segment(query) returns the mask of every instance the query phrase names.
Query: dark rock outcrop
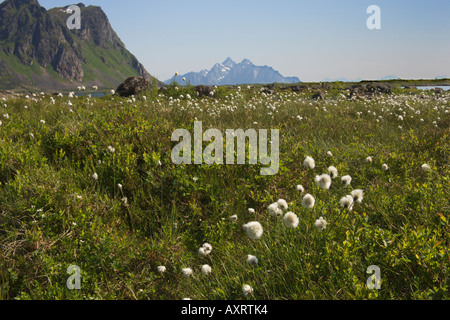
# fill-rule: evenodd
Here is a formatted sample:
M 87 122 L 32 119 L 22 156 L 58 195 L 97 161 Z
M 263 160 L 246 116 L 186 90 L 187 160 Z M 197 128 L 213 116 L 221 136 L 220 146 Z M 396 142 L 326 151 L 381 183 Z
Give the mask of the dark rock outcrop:
M 368 84 L 361 84 L 355 85 L 350 88 L 350 97 L 359 96 L 371 96 L 379 94 L 391 94 L 392 92 L 393 86 L 391 85 L 379 83 L 370 83 Z
M 149 89 L 150 87 L 150 82 L 146 78 L 137 76 L 127 78 L 122 84 L 120 84 L 116 91 L 116 93 L 122 97 L 127 97 L 138 94 Z
M 199 85 L 195 87 L 195 89 L 199 97 L 206 96 L 210 96 L 211 92 L 215 91 L 214 90 L 214 88 L 210 86 L 203 85 Z
M 321 91 L 320 91 L 316 93 L 312 96 L 312 99 L 317 100 L 324 100 L 325 98 L 325 96 L 323 92 Z

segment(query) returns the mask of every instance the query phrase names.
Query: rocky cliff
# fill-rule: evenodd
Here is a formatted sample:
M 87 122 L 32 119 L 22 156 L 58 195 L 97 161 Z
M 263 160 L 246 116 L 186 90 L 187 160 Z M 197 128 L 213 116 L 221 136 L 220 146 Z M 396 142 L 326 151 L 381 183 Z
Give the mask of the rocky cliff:
M 81 3 L 77 5 L 81 10 L 81 29 L 69 29 L 65 23 L 72 14 L 66 11 L 67 7 L 55 8 L 47 10 L 40 5 L 37 0 L 7 0 L 0 4 L 0 89 L 35 89 L 46 90 L 69 89 L 80 85 L 91 86 L 95 85 L 101 88 L 116 88 L 126 77 L 138 75 L 153 80 L 151 76 L 140 62 L 128 51 L 111 26 L 106 15 L 100 7 L 94 6 L 86 6 Z

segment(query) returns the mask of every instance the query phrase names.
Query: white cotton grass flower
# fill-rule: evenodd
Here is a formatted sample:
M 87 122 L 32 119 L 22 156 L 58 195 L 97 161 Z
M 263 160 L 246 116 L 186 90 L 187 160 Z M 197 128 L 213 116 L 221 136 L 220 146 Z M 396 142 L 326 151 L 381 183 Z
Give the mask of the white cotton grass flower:
M 329 166 L 327 170 L 328 171 L 331 178 L 334 179 L 338 177 L 338 172 L 337 168 L 333 166 Z
M 229 217 L 231 218 L 229 218 L 231 222 L 235 223 L 237 221 L 238 217 L 236 214 L 231 216 Z
M 302 202 L 302 206 L 307 209 L 312 209 L 314 207 L 315 203 L 315 199 L 311 194 L 307 194 L 303 197 Z
M 315 221 L 315 224 L 314 224 L 317 229 L 322 231 L 322 230 L 326 229 L 327 224 L 328 224 L 326 220 L 321 217 Z
M 162 273 L 166 272 L 166 267 L 164 266 L 158 266 L 157 269 L 158 272 L 162 274 Z
M 208 243 L 204 243 L 198 250 L 199 255 L 201 256 L 205 256 L 205 257 L 209 255 L 210 254 L 212 250 L 212 246 Z
M 315 167 L 315 163 L 314 159 L 308 156 L 307 156 L 304 161 L 303 163 L 303 167 L 304 166 L 309 169 L 314 169 Z
M 194 183 L 198 181 L 198 178 L 197 177 L 193 177 L 193 179 Z
M 92 177 L 94 180 L 98 180 L 98 174 L 97 173 L 93 173 L 92 176 Z
M 249 285 L 245 284 L 242 289 L 243 294 L 244 296 L 248 296 L 253 294 L 253 288 Z
M 286 200 L 282 199 L 279 199 L 277 202 L 278 206 L 281 210 L 286 211 L 288 208 L 288 204 L 287 204 Z
M 305 192 L 304 191 L 304 187 L 301 185 L 297 185 L 296 187 L 297 191 L 299 191 L 301 193 Z
M 388 169 L 389 171 L 389 166 L 388 165 L 384 163 L 382 166 L 383 170 L 387 171 Z
M 248 208 L 248 212 L 251 214 L 255 214 L 255 209 L 251 208 Z
M 123 188 L 122 184 L 118 183 L 118 187 L 120 190 L 121 192 Z
M 342 183 L 344 187 L 346 187 L 350 185 L 352 180 L 351 176 L 347 175 L 346 175 L 342 177 L 341 180 Z
M 283 213 L 278 204 L 278 202 L 273 202 L 275 203 L 270 204 L 268 208 L 268 211 L 270 215 L 275 217 L 283 215 L 281 214 Z
M 187 278 L 191 276 L 192 276 L 193 272 L 194 271 L 190 268 L 183 268 L 182 271 L 183 276 Z
M 254 240 L 258 240 L 262 236 L 263 232 L 263 229 L 260 223 L 256 221 L 251 221 L 253 222 L 247 222 L 249 223 L 243 225 L 243 228 L 246 232 L 250 239 Z
M 340 199 L 339 204 L 346 209 L 352 210 L 354 202 L 353 196 L 351 195 L 346 195 Z
M 111 147 L 113 146 L 108 146 L 107 148 L 110 153 L 114 153 L 115 152 L 115 148 Z
M 257 266 L 259 261 L 257 257 L 252 255 L 247 255 L 247 264 L 248 264 L 252 266 Z
M 331 185 L 331 179 L 330 175 L 326 174 L 321 174 L 323 175 L 317 175 L 314 180 L 317 185 L 322 189 L 329 189 Z
M 424 163 L 421 167 L 424 172 L 432 171 L 431 170 L 431 169 L 430 165 L 429 165 L 425 163 L 425 165 Z
M 291 212 L 287 212 L 284 216 L 283 221 L 285 226 L 288 227 L 293 228 L 297 228 L 299 223 L 299 219 L 297 215 L 295 213 Z
M 333 157 L 333 155 L 331 151 L 327 151 L 327 156 L 329 157 Z
M 205 243 L 201 246 L 204 248 L 210 253 L 212 251 L 212 247 L 211 244 L 207 243 Z
M 353 198 L 353 202 L 356 202 L 361 203 L 363 199 L 363 195 L 364 193 L 362 189 L 356 189 L 352 191 L 351 190 L 351 195 Z
M 373 159 L 371 156 L 369 156 L 364 160 L 368 163 L 372 163 Z
M 203 265 L 202 265 L 201 269 L 201 273 L 205 275 L 206 275 L 210 274 L 212 270 L 211 266 L 210 266 L 207 264 Z

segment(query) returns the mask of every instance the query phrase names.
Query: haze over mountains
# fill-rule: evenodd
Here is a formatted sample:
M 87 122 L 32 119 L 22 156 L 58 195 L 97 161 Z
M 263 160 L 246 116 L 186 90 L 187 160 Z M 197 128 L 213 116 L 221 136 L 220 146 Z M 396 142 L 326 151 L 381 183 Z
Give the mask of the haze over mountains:
M 205 69 L 198 72 L 191 72 L 181 75 L 175 76 L 165 81 L 168 84 L 175 80 L 181 85 L 189 83 L 192 85 L 227 85 L 250 84 L 286 83 L 296 83 L 300 82 L 300 79 L 296 77 L 285 77 L 271 67 L 267 66 L 255 66 L 250 60 L 245 59 L 239 63 L 237 63 L 230 58 L 228 58 L 221 63 L 217 63 L 209 70 Z M 185 81 L 182 80 L 184 77 Z
M 144 66 L 128 51 L 111 26 L 106 15 L 100 7 L 94 6 L 85 7 L 82 3 L 77 4 L 81 10 L 81 29 L 69 29 L 65 23 L 71 14 L 66 12 L 66 7 L 47 10 L 40 5 L 37 0 L 5 0 L 0 6 L 0 89 L 49 89 L 53 90 L 74 88 L 79 84 L 110 88 L 115 88 L 127 77 L 137 75 L 152 78 Z

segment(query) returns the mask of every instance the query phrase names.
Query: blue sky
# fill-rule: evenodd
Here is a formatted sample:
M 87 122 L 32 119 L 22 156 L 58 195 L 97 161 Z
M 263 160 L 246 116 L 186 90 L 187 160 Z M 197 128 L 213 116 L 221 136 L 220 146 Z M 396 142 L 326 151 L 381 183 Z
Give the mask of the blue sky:
M 325 78 L 376 79 L 390 74 L 405 78 L 433 78 L 437 76 L 450 76 L 450 1 L 446 0 L 341 0 L 229 0 L 225 1 L 211 0 L 99 0 L 84 0 L 84 5 L 100 5 L 107 15 L 111 24 L 128 49 L 141 61 L 149 72 L 161 80 L 169 79 L 176 70 L 181 74 L 212 67 L 216 62 L 221 62 L 229 57 L 238 62 L 246 57 L 257 65 L 269 65 L 285 76 L 297 76 L 303 81 L 321 81 Z M 365 12 L 369 5 L 378 5 L 381 9 L 381 30 L 369 30 L 365 24 L 370 15 Z M 43 7 L 49 8 L 71 4 L 60 0 L 38 0 Z

